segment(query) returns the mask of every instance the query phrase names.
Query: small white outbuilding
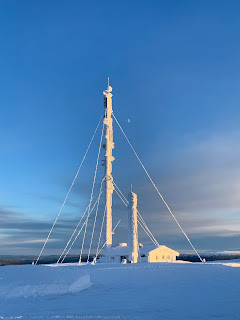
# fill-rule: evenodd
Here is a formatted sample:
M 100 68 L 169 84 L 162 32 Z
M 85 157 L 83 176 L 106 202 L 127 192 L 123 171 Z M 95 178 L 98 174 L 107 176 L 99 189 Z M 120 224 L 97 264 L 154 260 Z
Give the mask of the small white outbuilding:
M 175 251 L 176 250 L 171 249 L 164 245 L 161 245 L 157 247 L 152 245 L 146 245 L 148 246 L 143 246 L 139 248 L 139 262 L 174 262 L 179 255 L 179 252 Z
M 123 263 L 129 261 L 129 256 L 131 253 L 129 248 L 127 245 L 127 243 L 120 243 L 119 246 L 110 248 L 106 250 L 105 249 L 104 255 L 100 260 L 100 261 L 108 263 Z

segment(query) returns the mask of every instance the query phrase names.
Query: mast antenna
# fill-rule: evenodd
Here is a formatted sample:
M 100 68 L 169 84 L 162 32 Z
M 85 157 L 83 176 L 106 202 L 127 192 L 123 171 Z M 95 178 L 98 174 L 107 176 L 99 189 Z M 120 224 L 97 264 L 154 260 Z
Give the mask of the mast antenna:
M 112 167 L 112 163 L 114 159 L 112 152 L 114 148 L 113 135 L 113 121 L 112 116 L 113 112 L 112 107 L 112 93 L 111 95 L 112 88 L 109 84 L 109 76 L 108 79 L 108 89 L 103 92 L 104 96 L 104 118 L 103 122 L 104 126 L 105 144 L 104 142 L 105 156 L 104 162 L 105 166 L 105 192 L 106 214 L 106 250 L 112 246 L 112 232 L 113 234 L 112 227 L 112 196 L 114 188 L 113 184 Z

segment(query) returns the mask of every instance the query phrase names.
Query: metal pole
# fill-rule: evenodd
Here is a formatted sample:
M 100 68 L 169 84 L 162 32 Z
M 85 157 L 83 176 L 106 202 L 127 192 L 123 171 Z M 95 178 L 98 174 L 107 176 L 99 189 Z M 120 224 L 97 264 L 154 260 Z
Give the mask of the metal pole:
M 112 243 L 112 196 L 114 188 L 113 184 L 112 169 L 112 162 L 114 161 L 114 157 L 112 155 L 112 151 L 114 148 L 113 135 L 112 102 L 112 87 L 108 85 L 108 89 L 103 92 L 104 96 L 104 121 L 103 119 L 104 127 L 105 143 L 102 145 L 105 150 L 105 184 L 106 218 L 106 249 L 111 247 Z

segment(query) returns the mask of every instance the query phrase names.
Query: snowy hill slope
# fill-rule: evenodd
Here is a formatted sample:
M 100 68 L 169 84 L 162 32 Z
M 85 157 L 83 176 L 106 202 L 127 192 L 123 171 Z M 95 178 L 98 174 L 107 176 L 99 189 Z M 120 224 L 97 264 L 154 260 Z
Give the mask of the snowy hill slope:
M 9 266 L 0 268 L 0 319 L 150 319 L 240 319 L 239 307 L 240 303 L 239 285 L 240 277 L 240 263 L 234 262 L 234 266 L 229 262 L 228 266 L 220 263 L 166 263 L 127 265 L 110 265 L 98 264 L 94 266 L 90 265 L 64 265 L 60 267 L 48 266 L 33 266 L 29 265 L 21 266 Z

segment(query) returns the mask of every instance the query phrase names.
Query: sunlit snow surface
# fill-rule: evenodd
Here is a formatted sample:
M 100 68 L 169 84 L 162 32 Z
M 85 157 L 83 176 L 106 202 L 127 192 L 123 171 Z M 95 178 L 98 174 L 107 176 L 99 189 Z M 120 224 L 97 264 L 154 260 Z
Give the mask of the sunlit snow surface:
M 0 268 L 0 319 L 113 319 L 240 319 L 240 265 L 239 261 L 226 261 L 222 263 L 164 263 L 128 265 L 106 265 L 102 264 L 92 265 L 65 265 L 60 267 L 27 265 L 23 266 L 8 266 Z

